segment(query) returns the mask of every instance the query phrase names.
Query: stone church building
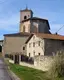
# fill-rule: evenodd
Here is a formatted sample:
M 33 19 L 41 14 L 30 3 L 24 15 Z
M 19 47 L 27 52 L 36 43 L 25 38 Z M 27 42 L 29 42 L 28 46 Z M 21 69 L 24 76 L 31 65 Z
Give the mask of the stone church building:
M 4 39 L 3 46 L 4 44 L 3 49 L 3 56 L 7 55 L 8 54 L 15 54 L 13 55 L 18 54 L 24 54 L 23 51 L 25 43 L 25 42 L 31 34 L 32 33 L 50 33 L 49 29 L 50 31 L 50 28 L 48 20 L 36 17 L 33 17 L 33 11 L 26 8 L 27 9 L 21 10 L 20 11 L 20 20 L 19 33 L 8 34 L 4 34 Z M 16 62 L 17 62 L 18 56 L 16 55 L 14 59 L 15 61 Z

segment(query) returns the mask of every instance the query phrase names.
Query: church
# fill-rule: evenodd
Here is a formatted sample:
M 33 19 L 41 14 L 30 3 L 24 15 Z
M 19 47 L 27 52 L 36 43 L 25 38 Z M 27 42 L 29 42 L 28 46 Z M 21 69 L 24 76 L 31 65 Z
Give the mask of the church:
M 4 39 L 3 46 L 4 44 L 3 49 L 3 56 L 6 56 L 8 54 L 13 54 L 13 56 L 16 56 L 14 58 L 16 64 L 18 60 L 19 62 L 18 58 L 19 60 L 19 55 L 24 54 L 26 53 L 24 52 L 23 51 L 25 44 L 26 41 L 31 34 L 32 33 L 44 33 L 48 34 L 46 33 L 51 34 L 49 30 L 50 30 L 50 28 L 49 23 L 47 19 L 37 18 L 39 17 L 33 17 L 33 11 L 28 9 L 27 7 L 26 9 L 22 10 L 20 10 L 20 20 L 19 33 L 8 34 L 4 34 Z

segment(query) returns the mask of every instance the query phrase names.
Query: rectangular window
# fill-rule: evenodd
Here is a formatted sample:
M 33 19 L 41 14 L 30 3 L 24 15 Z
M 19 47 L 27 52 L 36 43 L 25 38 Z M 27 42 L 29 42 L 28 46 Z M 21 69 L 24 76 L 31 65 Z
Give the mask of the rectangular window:
M 25 47 L 23 47 L 23 50 L 25 50 Z
M 35 51 L 33 51 L 33 55 L 35 56 Z
M 35 47 L 35 42 L 33 42 L 33 47 Z
M 40 53 L 37 54 L 40 56 Z
M 31 43 L 29 43 L 29 49 L 31 47 Z
M 38 46 L 40 46 L 40 41 L 38 41 Z

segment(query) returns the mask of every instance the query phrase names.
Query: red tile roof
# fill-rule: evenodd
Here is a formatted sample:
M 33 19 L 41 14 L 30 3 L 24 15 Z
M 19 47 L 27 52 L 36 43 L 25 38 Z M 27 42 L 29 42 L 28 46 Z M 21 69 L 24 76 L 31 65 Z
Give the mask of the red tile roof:
M 36 33 L 36 36 L 47 39 L 51 39 L 60 40 L 64 40 L 64 36 L 60 35 L 52 34 L 46 34 L 42 33 L 44 34 L 40 33 Z
M 64 36 L 61 35 L 51 34 L 39 33 L 32 33 L 27 40 L 26 43 L 28 43 L 28 42 L 31 38 L 34 34 L 35 35 L 39 37 L 44 39 L 48 39 L 59 40 L 64 40 Z

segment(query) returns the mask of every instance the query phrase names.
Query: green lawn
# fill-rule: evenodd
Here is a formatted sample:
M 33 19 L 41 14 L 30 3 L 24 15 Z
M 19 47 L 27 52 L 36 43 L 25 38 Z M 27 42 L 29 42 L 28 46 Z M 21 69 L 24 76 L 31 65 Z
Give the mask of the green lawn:
M 11 70 L 22 80 L 52 80 L 54 79 L 49 79 L 45 76 L 47 76 L 47 72 L 43 72 L 43 71 L 31 68 L 23 66 L 17 65 L 19 64 L 12 64 L 8 62 L 8 58 L 7 61 L 5 58 L 5 63 L 10 67 L 10 71 Z M 63 77 L 59 78 L 58 77 L 55 79 L 53 80 L 64 80 L 64 77 L 62 78 Z
M 15 64 L 10 64 L 10 69 L 22 80 L 49 80 L 47 79 L 46 79 L 45 72 L 31 68 L 25 67 L 26 66 L 22 66 Z

